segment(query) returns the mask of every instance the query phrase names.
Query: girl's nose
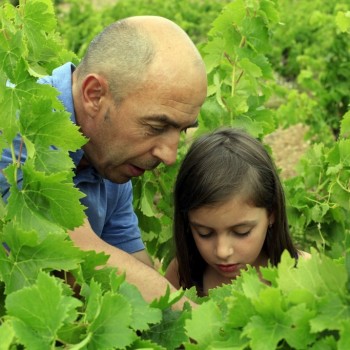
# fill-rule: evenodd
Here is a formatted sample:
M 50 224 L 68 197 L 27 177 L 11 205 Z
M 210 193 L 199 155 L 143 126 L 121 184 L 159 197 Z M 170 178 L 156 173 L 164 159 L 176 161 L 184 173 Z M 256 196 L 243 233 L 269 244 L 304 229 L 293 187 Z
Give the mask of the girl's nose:
M 226 235 L 225 236 L 219 237 L 218 238 L 216 248 L 216 253 L 217 257 L 224 260 L 229 258 L 234 252 L 233 246 L 231 240 L 229 239 L 231 238 Z

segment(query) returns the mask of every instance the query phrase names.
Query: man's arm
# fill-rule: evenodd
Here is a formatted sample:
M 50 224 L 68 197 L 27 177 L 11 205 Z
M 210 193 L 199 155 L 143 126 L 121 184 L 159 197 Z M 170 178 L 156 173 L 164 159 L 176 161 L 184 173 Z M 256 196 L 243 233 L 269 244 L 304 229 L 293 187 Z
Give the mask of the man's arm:
M 93 250 L 97 252 L 103 252 L 110 256 L 107 264 L 114 267 L 117 267 L 120 273 L 126 271 L 126 281 L 131 284 L 134 284 L 139 290 L 147 302 L 149 302 L 164 295 L 168 285 L 170 288 L 171 292 L 175 292 L 176 290 L 163 276 L 154 269 L 139 260 L 132 255 L 125 252 L 105 242 L 93 232 L 90 225 L 86 219 L 84 224 L 73 231 L 70 231 L 69 234 L 73 242 L 81 249 L 86 251 Z M 192 306 L 195 305 L 186 298 L 183 298 L 174 305 L 174 309 L 182 310 L 183 305 L 185 301 L 189 301 Z
M 149 256 L 145 250 L 141 250 L 131 254 L 134 257 L 145 264 L 151 267 L 153 266 L 152 263 L 152 262 Z

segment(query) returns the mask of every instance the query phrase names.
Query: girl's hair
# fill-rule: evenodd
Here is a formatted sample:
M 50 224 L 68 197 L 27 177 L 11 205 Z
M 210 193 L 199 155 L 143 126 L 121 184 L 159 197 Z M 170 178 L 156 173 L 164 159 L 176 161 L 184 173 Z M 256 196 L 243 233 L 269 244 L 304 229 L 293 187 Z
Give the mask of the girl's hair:
M 188 219 L 188 212 L 201 207 L 221 203 L 239 194 L 244 196 L 249 204 L 261 208 L 266 208 L 269 214 L 274 214 L 274 223 L 268 230 L 263 249 L 266 253 L 272 265 L 278 265 L 282 253 L 286 248 L 293 257 L 297 258 L 298 253 L 290 237 L 286 212 L 284 192 L 275 165 L 262 143 L 241 130 L 232 128 L 222 128 L 204 135 L 193 142 L 180 167 L 174 190 L 174 234 L 176 253 L 179 269 L 180 285 L 184 288 L 189 288 L 194 285 L 201 284 L 206 265 L 197 248 L 192 235 Z

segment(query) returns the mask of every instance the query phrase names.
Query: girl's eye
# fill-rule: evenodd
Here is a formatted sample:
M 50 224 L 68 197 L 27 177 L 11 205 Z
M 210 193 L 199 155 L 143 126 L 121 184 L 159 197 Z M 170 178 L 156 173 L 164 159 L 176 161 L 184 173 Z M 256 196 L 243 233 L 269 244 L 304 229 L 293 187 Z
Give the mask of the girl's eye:
M 206 239 L 211 237 L 212 236 L 212 232 L 203 232 L 195 231 L 197 235 L 201 238 L 202 238 Z
M 207 234 L 202 234 L 198 233 L 198 235 L 201 237 L 199 238 L 208 239 L 211 237 L 211 233 Z
M 251 230 L 247 230 L 249 231 L 241 232 L 234 232 L 234 233 L 237 237 L 242 238 L 248 236 L 251 232 Z

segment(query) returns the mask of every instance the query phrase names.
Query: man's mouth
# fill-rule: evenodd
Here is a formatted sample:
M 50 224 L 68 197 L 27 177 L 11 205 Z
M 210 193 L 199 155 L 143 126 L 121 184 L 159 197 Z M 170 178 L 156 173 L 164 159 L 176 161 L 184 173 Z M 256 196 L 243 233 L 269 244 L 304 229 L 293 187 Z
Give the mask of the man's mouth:
M 143 175 L 146 170 L 147 169 L 143 169 L 138 167 L 134 165 L 130 165 L 129 167 L 131 174 L 133 177 L 137 177 Z

